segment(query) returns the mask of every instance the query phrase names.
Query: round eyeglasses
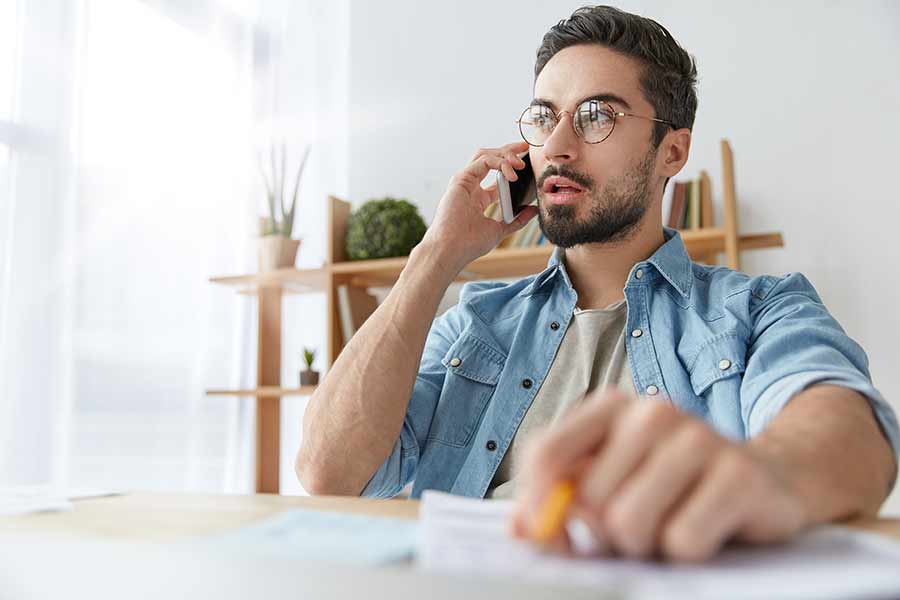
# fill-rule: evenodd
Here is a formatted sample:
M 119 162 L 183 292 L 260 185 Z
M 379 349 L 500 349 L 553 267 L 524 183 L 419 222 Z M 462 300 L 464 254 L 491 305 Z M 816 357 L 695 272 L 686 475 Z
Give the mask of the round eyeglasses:
M 593 99 L 582 102 L 572 114 L 567 111 L 554 112 L 550 107 L 540 104 L 534 104 L 526 108 L 517 121 L 522 138 L 530 145 L 539 147 L 544 145 L 559 123 L 563 113 L 571 114 L 574 131 L 587 144 L 598 144 L 608 138 L 614 129 L 617 117 L 635 117 L 665 124 L 675 129 L 675 125 L 666 120 L 632 114 L 614 110 L 612 106 L 603 101 Z

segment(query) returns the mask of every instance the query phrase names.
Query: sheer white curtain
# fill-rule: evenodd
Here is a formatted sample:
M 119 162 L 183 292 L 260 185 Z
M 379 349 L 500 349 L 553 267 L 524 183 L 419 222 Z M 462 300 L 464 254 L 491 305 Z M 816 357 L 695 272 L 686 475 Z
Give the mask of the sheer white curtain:
M 325 255 L 325 196 L 346 194 L 348 0 L 323 3 L 307 0 L 0 0 L 0 485 L 30 484 L 121 489 L 252 491 L 253 399 L 205 397 L 205 388 L 246 388 L 255 385 L 255 299 L 207 283 L 210 276 L 255 270 L 255 228 L 263 197 L 255 166 L 256 152 L 273 141 L 287 143 L 291 160 L 309 143 L 313 149 L 303 182 L 296 230 L 304 239 L 298 264 L 316 267 Z M 289 386 L 296 380 L 302 346 L 324 347 L 324 297 L 315 295 L 287 298 L 284 309 L 283 380 Z M 303 493 L 291 474 L 291 458 L 297 446 L 304 399 L 283 400 L 282 492 Z
M 251 489 L 250 402 L 233 398 L 206 398 L 204 388 L 251 385 L 252 328 L 250 304 L 206 282 L 214 274 L 244 272 L 253 266 L 254 199 L 253 179 L 255 40 L 253 7 L 214 3 L 142 2 L 135 0 L 0 0 L 0 311 L 0 483 L 69 485 L 121 489 L 168 489 L 242 491 Z

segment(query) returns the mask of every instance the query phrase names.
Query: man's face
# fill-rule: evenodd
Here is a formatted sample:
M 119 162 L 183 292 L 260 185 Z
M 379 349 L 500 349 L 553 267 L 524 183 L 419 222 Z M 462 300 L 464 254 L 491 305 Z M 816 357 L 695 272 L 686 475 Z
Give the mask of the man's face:
M 599 144 L 587 144 L 574 132 L 571 115 L 579 104 L 590 97 L 603 97 L 615 110 L 650 117 L 656 116 L 640 90 L 639 81 L 641 66 L 634 60 L 597 44 L 569 47 L 557 53 L 546 65 L 536 80 L 533 98 L 548 105 L 554 112 L 565 111 L 558 125 L 542 147 L 530 147 L 530 156 L 538 183 L 539 217 L 542 230 L 549 241 L 561 247 L 570 247 L 578 244 L 620 241 L 629 237 L 652 203 L 654 192 L 659 179 L 656 175 L 656 152 L 652 145 L 653 121 L 619 116 L 611 135 Z M 552 175 L 568 178 L 577 188 L 554 185 Z

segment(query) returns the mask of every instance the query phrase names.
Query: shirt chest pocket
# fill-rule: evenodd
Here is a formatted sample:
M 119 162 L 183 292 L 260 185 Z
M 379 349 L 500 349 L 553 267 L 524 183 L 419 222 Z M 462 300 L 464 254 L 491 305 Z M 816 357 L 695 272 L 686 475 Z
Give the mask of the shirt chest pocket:
M 486 407 L 495 390 L 507 356 L 476 337 L 464 335 L 453 344 L 442 361 L 447 370 L 444 383 L 427 439 L 462 448 L 468 445 L 477 430 Z
M 736 334 L 725 334 L 712 339 L 705 343 L 688 364 L 688 371 L 692 388 L 697 396 L 709 399 L 716 397 L 728 397 L 739 398 L 740 387 L 745 369 L 746 345 Z

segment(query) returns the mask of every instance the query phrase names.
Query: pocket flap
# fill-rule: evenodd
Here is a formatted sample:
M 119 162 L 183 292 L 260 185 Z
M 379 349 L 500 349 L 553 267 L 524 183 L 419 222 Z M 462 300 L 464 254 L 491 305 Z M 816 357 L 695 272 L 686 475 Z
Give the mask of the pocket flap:
M 736 334 L 727 334 L 709 340 L 697 353 L 688 366 L 688 369 L 693 390 L 700 397 L 710 386 L 718 381 L 743 373 L 745 369 L 746 345 Z
M 490 385 L 496 385 L 506 361 L 506 355 L 495 349 L 476 337 L 469 335 L 464 335 L 452 344 L 442 362 L 447 369 L 455 374 L 474 381 Z

